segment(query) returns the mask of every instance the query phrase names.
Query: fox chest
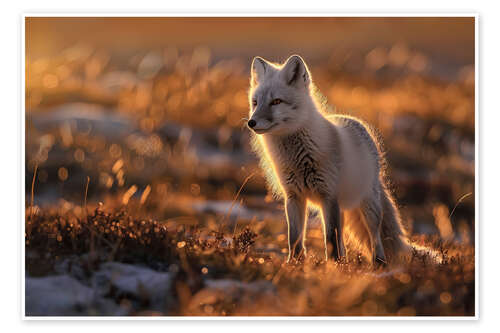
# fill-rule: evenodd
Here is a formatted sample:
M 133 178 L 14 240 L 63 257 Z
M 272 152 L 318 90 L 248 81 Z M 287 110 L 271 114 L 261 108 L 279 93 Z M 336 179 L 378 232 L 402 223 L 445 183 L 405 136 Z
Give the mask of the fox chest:
M 278 143 L 277 148 L 275 164 L 282 186 L 289 192 L 295 192 L 298 194 L 303 194 L 323 192 L 326 187 L 326 175 L 323 165 L 324 161 L 321 160 L 318 147 L 310 138 L 299 135 L 294 135 Z

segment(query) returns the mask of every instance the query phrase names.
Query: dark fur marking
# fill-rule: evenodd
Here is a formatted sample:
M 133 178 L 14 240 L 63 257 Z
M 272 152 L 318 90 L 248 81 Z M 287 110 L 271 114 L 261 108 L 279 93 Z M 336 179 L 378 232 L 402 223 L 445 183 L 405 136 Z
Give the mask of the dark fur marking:
M 299 151 L 296 155 L 295 157 L 296 159 L 300 156 L 301 156 L 304 151 L 305 151 L 305 147 L 303 146 L 301 146 Z
M 297 78 L 299 73 L 299 69 L 300 63 L 295 61 L 294 60 L 295 64 L 293 64 L 294 68 L 293 66 L 292 73 L 293 73 L 292 76 L 288 82 L 288 84 L 292 84 Z
M 311 165 L 313 160 L 312 157 L 309 153 L 307 153 L 303 155 L 298 162 L 298 164 L 305 166 L 303 167 L 308 167 L 308 164 L 311 163 Z
M 291 167 L 283 172 L 286 177 L 285 183 L 294 187 L 300 191 L 304 188 L 307 188 L 313 190 L 321 190 L 321 184 L 325 182 L 319 171 L 319 161 L 315 161 L 313 153 L 307 148 L 316 146 L 316 145 L 305 131 L 300 131 L 288 136 L 280 142 L 283 150 L 289 152 Z
M 260 58 L 257 58 L 257 59 L 262 65 L 264 69 L 264 74 L 265 74 L 267 70 L 267 66 L 264 60 Z

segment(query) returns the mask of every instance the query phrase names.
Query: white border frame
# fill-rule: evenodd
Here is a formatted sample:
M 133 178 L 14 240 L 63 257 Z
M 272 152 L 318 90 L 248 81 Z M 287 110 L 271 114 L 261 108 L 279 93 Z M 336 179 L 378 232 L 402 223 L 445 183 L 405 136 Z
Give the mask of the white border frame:
M 21 319 L 25 321 L 41 321 L 60 320 L 64 321 L 81 320 L 111 321 L 118 320 L 145 320 L 149 321 L 168 320 L 180 321 L 189 320 L 253 320 L 343 320 L 373 320 L 377 321 L 396 320 L 415 320 L 419 321 L 450 320 L 477 321 L 479 317 L 479 184 L 479 110 L 479 13 L 473 13 L 337 13 L 329 12 L 325 13 L 311 12 L 294 13 L 254 12 L 211 12 L 201 13 L 179 12 L 165 14 L 161 13 L 116 13 L 108 13 L 100 11 L 95 13 L 57 12 L 52 13 L 40 12 L 25 12 L 20 17 L 21 24 L 20 39 L 21 57 L 20 68 L 21 80 L 20 95 L 21 111 L 20 116 L 21 132 L 21 155 L 20 160 L 21 168 L 20 191 L 21 195 L 20 206 L 20 216 L 22 220 L 20 226 L 19 235 L 21 250 Z M 474 18 L 475 50 L 474 60 L 475 72 L 475 167 L 474 191 L 475 197 L 475 310 L 475 316 L 413 316 L 409 317 L 393 316 L 215 316 L 163 316 L 159 317 L 137 316 L 26 316 L 25 311 L 25 243 L 24 239 L 26 218 L 25 201 L 25 131 L 26 127 L 25 104 L 25 70 L 26 58 L 25 49 L 26 45 L 25 24 L 27 17 L 165 17 L 243 17 L 324 17 L 328 18 L 343 17 L 388 17 L 392 18 L 407 17 L 467 17 Z

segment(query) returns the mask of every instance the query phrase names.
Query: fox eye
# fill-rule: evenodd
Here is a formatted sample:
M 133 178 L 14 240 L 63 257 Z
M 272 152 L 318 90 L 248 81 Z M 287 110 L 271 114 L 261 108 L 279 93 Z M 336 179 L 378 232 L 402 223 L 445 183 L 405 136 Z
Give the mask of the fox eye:
M 254 107 L 257 106 L 257 102 L 258 101 L 254 100 L 253 99 L 252 104 Z
M 272 99 L 271 105 L 277 105 L 281 103 L 283 101 L 280 99 L 274 99 L 273 101 Z

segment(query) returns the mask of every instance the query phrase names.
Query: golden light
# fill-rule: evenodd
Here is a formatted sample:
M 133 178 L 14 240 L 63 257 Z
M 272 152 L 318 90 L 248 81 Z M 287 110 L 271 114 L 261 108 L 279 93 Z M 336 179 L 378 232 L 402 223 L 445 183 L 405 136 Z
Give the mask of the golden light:
M 68 177 L 68 170 L 64 167 L 62 167 L 58 169 L 58 178 L 62 181 L 66 181 Z
M 132 185 L 125 193 L 123 196 L 122 201 L 123 204 L 126 205 L 127 205 L 131 197 L 136 193 L 137 189 L 138 189 L 136 185 Z
M 442 292 L 440 295 L 440 301 L 444 304 L 449 304 L 452 300 L 452 295 L 448 292 Z

